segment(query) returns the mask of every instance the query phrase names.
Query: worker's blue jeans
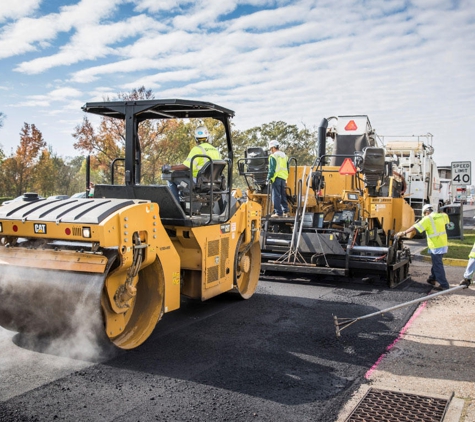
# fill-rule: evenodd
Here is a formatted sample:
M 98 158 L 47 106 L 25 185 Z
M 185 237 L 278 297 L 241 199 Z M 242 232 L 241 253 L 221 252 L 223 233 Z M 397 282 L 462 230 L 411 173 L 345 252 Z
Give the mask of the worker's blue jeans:
M 464 273 L 464 278 L 467 279 L 471 279 L 473 274 L 475 271 L 475 258 L 469 258 L 468 265 L 467 263 L 466 269 Z
M 443 264 L 443 258 L 444 254 L 431 254 L 432 265 L 431 272 L 431 278 L 435 280 L 439 283 L 442 288 L 451 288 L 446 278 L 445 270 Z
M 289 211 L 286 194 L 286 182 L 283 178 L 276 177 L 272 185 L 272 199 L 274 206 L 274 212 L 280 216 L 284 213 L 288 213 Z

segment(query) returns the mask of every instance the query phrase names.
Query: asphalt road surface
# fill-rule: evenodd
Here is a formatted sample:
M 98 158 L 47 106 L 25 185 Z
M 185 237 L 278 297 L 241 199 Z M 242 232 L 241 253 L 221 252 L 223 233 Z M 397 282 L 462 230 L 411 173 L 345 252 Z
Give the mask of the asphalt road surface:
M 129 352 L 120 351 L 106 358 L 95 357 L 93 351 L 78 359 L 84 346 L 80 343 L 60 345 L 54 349 L 30 342 L 28 338 L 0 328 L 0 421 L 242 421 L 335 421 L 339 410 L 353 392 L 364 380 L 364 375 L 394 340 L 417 306 L 413 305 L 382 315 L 359 321 L 343 331 L 341 339 L 336 337 L 333 317 L 358 317 L 424 296 L 431 288 L 423 282 L 428 274 L 424 267 L 412 267 L 410 280 L 391 290 L 378 280 L 370 284 L 360 280 L 322 280 L 262 277 L 256 294 L 247 301 L 237 299 L 235 295 L 227 294 L 202 303 L 184 300 L 180 309 L 164 316 L 149 339 L 140 347 Z

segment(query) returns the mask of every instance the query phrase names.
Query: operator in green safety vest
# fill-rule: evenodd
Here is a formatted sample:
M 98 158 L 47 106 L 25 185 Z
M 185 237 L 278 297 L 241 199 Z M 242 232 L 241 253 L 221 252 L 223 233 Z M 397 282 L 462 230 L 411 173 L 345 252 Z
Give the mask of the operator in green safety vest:
M 267 178 L 268 182 L 272 183 L 272 199 L 274 207 L 274 212 L 271 216 L 272 218 L 281 217 L 288 217 L 289 209 L 286 194 L 286 183 L 288 176 L 288 159 L 285 153 L 279 150 L 279 142 L 275 140 L 269 141 L 269 149 L 272 153 L 269 157 L 269 166 Z
M 469 257 L 469 260 L 466 267 L 464 274 L 464 280 L 459 284 L 469 286 L 472 284 L 473 278 L 473 274 L 475 271 L 475 242 L 468 257 Z
M 196 177 L 199 171 L 209 159 L 202 156 L 206 156 L 213 160 L 221 160 L 221 155 L 217 148 L 216 148 L 208 142 L 209 136 L 209 132 L 205 126 L 198 126 L 195 131 L 195 139 L 198 145 L 194 146 L 190 151 L 187 157 L 182 164 L 172 165 L 166 164 L 162 166 L 162 173 L 170 173 L 170 171 L 182 171 L 190 169 L 192 160 L 193 162 L 192 176 L 194 181 L 196 181 Z M 179 202 L 178 186 L 173 182 L 169 180 L 168 185 L 175 197 Z M 194 161 L 192 157 L 196 157 Z
M 425 204 L 422 209 L 423 218 L 417 223 L 406 230 L 398 233 L 395 236 L 400 237 L 415 231 L 420 233 L 425 232 L 426 234 L 428 247 L 431 257 L 432 264 L 431 273 L 427 280 L 429 284 L 433 285 L 435 290 L 446 290 L 450 288 L 446 278 L 445 270 L 443 264 L 443 256 L 448 250 L 448 239 L 446 231 L 446 225 L 450 222 L 447 214 L 434 212 L 432 204 Z M 440 286 L 436 288 L 436 281 Z

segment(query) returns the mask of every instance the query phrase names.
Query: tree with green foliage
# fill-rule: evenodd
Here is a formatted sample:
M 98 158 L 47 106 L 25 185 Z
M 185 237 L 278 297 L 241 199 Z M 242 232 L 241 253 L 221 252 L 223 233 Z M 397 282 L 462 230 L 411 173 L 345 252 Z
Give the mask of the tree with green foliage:
M 85 171 L 86 165 L 85 166 L 86 158 L 82 154 L 81 156 L 71 157 L 67 157 L 59 170 L 59 174 L 58 193 L 63 194 L 71 195 L 75 193 L 85 191 L 86 187 L 85 181 L 86 181 Z
M 56 154 L 44 141 L 41 133 L 36 126 L 25 123 L 20 134 L 20 144 L 17 148 L 15 153 L 8 157 L 4 156 L 3 152 L 0 147 L 0 196 L 11 197 L 16 197 L 28 191 L 33 191 L 45 196 L 60 194 L 70 195 L 79 191 L 85 189 L 84 176 L 85 172 L 81 172 L 81 164 L 85 160 L 84 156 L 64 159 Z
M 34 174 L 34 180 L 33 191 L 40 192 L 45 196 L 49 196 L 59 194 L 71 195 L 81 190 L 85 189 L 84 177 L 81 178 L 80 183 L 77 174 L 81 169 L 82 161 L 84 161 L 84 157 L 78 157 L 72 160 L 68 163 L 61 157 L 54 153 L 51 147 L 44 148 L 35 167 Z M 79 165 L 70 165 L 74 162 L 79 163 Z
M 276 140 L 280 143 L 280 148 L 291 160 L 290 165 L 311 165 L 315 162 L 317 146 L 317 130 L 311 130 L 305 127 L 301 130 L 295 125 L 290 125 L 282 121 L 274 121 L 242 131 L 233 130 L 234 150 L 235 162 L 245 157 L 245 151 L 250 147 L 263 147 L 265 150 L 270 140 Z M 237 176 L 236 169 L 234 175 L 235 185 L 243 188 L 245 183 L 243 178 Z
M 8 183 L 7 178 L 6 180 L 4 176 L 3 178 L 4 171 L 3 162 L 4 164 L 5 156 L 2 145 L 0 143 L 0 197 L 4 195 L 5 193 L 5 188 Z
M 57 174 L 53 157 L 51 148 L 46 148 L 42 150 L 37 163 L 34 170 L 34 181 L 33 190 L 37 192 L 41 192 L 44 196 L 48 196 L 52 195 L 56 193 L 56 186 Z
M 3 147 L 0 143 L 0 175 L 3 174 L 3 162 L 5 158 L 5 155 L 3 149 Z M 0 112 L 0 129 L 3 125 L 3 122 L 5 117 L 6 117 L 3 112 Z M 4 192 L 4 182 L 3 177 L 1 181 L 0 179 L 0 193 Z
M 284 151 L 288 157 L 294 157 L 297 161 L 298 165 L 312 165 L 315 159 L 317 144 L 317 130 L 312 131 L 305 127 L 301 130 L 295 125 L 290 125 L 282 121 L 273 121 L 238 133 L 235 138 L 239 140 L 237 143 L 238 149 L 236 152 L 242 157 L 246 148 L 259 146 L 267 148 L 267 144 L 272 140 L 277 140 L 280 145 L 280 150 Z

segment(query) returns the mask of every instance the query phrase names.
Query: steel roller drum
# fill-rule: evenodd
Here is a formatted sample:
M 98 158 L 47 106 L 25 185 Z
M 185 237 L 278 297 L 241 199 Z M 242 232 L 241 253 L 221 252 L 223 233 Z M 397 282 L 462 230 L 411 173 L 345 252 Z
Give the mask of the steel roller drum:
M 69 336 L 81 332 L 101 338 L 105 338 L 103 316 L 101 306 L 101 297 L 105 280 L 111 266 L 115 259 L 115 254 L 109 257 L 106 269 L 103 273 L 95 273 L 33 268 L 21 266 L 5 265 L 5 261 L 0 257 L 0 325 L 6 329 L 23 333 L 52 336 Z

